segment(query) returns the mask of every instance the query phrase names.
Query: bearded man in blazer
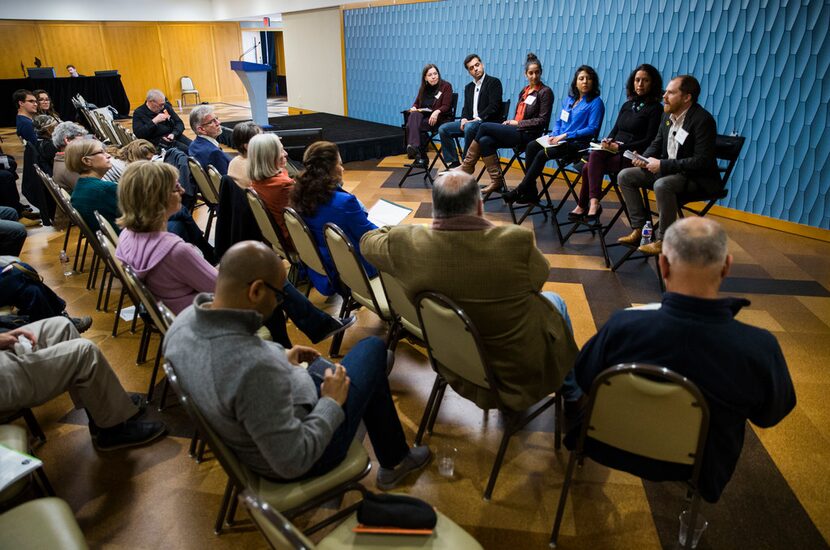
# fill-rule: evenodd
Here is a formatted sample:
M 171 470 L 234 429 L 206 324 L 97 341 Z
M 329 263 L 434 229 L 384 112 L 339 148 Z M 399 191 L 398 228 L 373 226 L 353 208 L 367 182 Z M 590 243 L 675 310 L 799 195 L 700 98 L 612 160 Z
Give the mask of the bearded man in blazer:
M 572 371 L 577 350 L 564 300 L 553 292 L 540 292 L 550 272 L 549 263 L 535 245 L 533 231 L 514 225 L 496 226 L 484 218 L 480 191 L 474 177 L 462 172 L 446 172 L 436 179 L 433 190 L 433 222 L 431 227 L 408 225 L 381 228 L 365 233 L 360 242 L 361 254 L 374 266 L 398 279 L 413 302 L 418 293 L 428 290 L 441 292 L 462 307 L 480 332 L 487 356 L 503 388 L 501 399 L 506 406 L 514 410 L 523 410 L 550 394 L 562 390 L 566 401 L 566 412 L 577 411 L 584 401 Z M 456 392 L 484 408 L 494 408 L 490 393 L 482 388 L 442 372 L 445 379 Z
M 717 133 L 716 123 L 712 115 L 698 104 L 700 85 L 695 77 L 688 75 L 680 75 L 671 80 L 664 94 L 664 113 L 658 134 L 642 155 L 646 160 L 632 159 L 633 167 L 622 170 L 618 176 L 618 182 L 627 205 L 633 233 L 617 240 L 622 244 L 635 245 L 640 242 L 648 211 L 642 197 L 640 189 L 644 187 L 654 190 L 659 213 L 659 234 L 654 242 L 640 246 L 638 251 L 650 255 L 659 255 L 662 249 L 662 238 L 668 228 L 677 219 L 679 207 L 677 197 L 679 193 L 702 193 L 713 196 L 720 192 L 723 186 L 715 155 L 715 144 Z

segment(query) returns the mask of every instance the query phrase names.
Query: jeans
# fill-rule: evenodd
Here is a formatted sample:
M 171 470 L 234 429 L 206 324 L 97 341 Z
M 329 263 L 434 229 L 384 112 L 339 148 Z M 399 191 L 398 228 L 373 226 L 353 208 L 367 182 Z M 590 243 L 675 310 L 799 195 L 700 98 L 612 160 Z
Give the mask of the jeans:
M 4 255 L 19 256 L 25 240 L 27 236 L 27 232 L 25 226 L 18 222 L 18 213 L 14 208 L 6 206 L 0 206 L 0 255 Z
M 270 332 L 273 340 L 287 349 L 292 346 L 286 327 L 286 316 L 293 321 L 296 327 L 307 336 L 314 344 L 322 340 L 331 332 L 340 326 L 338 321 L 312 304 L 305 295 L 300 292 L 290 283 L 286 281 L 283 288 L 286 296 L 284 302 L 272 312 L 272 315 L 262 323 Z
M 176 234 L 186 242 L 194 245 L 200 250 L 205 260 L 212 264 L 216 262 L 215 254 L 213 248 L 205 238 L 201 230 L 192 217 L 187 207 L 183 206 L 180 210 L 168 218 L 167 227 L 168 232 Z
M 469 146 L 475 139 L 478 128 L 481 123 L 480 121 L 468 121 L 465 125 L 464 130 L 461 130 L 461 125 L 460 121 L 453 121 L 442 124 L 439 128 L 439 134 L 442 146 L 441 150 L 444 161 L 448 164 L 459 162 L 456 148 L 454 138 L 463 136 L 465 142 L 463 152 L 465 156 Z
M 574 371 L 572 368 L 565 377 L 561 391 L 565 401 L 571 402 L 576 401 L 582 397 L 583 391 L 577 383 L 575 377 Z M 553 292 L 545 291 L 540 294 L 545 298 L 557 309 L 562 316 L 568 328 L 573 332 L 571 320 L 565 302 L 561 296 Z
M 678 174 L 665 176 L 654 174 L 644 169 L 632 167 L 621 171 L 618 176 L 618 183 L 624 198 L 629 213 L 632 229 L 640 229 L 644 226 L 647 216 L 647 210 L 639 188 L 648 188 L 654 190 L 660 219 L 658 240 L 662 240 L 663 236 L 672 223 L 677 219 L 679 207 L 676 194 L 683 192 L 697 191 L 697 185 L 686 177 Z
M 393 468 L 399 464 L 408 453 L 409 449 L 405 437 L 391 394 L 386 373 L 387 352 L 383 341 L 376 337 L 370 337 L 361 341 L 351 349 L 342 362 L 351 381 L 347 399 L 343 407 L 345 414 L 345 420 L 336 430 L 322 456 L 304 477 L 318 476 L 330 471 L 343 461 L 354 438 L 361 420 L 364 422 L 374 451 L 381 466 L 385 468 Z M 320 380 L 313 376 L 319 395 L 320 387 Z
M 536 181 L 542 174 L 545 166 L 548 161 L 552 159 L 558 159 L 571 156 L 588 145 L 583 142 L 567 142 L 561 145 L 554 147 L 543 147 L 535 140 L 529 143 L 526 149 L 526 173 L 522 181 L 517 188 L 522 195 L 535 195 L 536 191 Z

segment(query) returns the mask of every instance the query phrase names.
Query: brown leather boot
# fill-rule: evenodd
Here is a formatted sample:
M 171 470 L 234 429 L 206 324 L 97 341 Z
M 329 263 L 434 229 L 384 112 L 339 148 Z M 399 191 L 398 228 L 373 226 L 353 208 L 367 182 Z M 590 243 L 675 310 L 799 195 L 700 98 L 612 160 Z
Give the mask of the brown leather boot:
M 462 171 L 468 174 L 474 174 L 475 166 L 480 156 L 479 149 L 479 145 L 477 141 L 472 141 L 464 158 L 461 165 L 453 169 L 456 171 Z
M 505 187 L 505 181 L 501 170 L 499 158 L 496 154 L 481 158 L 491 179 L 491 183 L 481 191 L 484 195 L 497 191 L 502 191 Z

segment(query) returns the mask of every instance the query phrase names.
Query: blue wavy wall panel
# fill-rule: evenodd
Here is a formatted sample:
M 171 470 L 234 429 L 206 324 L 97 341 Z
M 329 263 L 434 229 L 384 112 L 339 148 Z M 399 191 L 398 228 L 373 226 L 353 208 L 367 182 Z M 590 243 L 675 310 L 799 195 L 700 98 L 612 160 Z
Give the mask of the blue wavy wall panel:
M 401 124 L 400 111 L 410 105 L 417 91 L 421 69 L 426 62 L 434 62 L 459 92 L 470 79 L 461 63 L 466 53 L 479 52 L 489 73 L 499 77 L 515 107 L 515 96 L 525 83 L 521 70 L 527 51 L 534 51 L 544 63 L 544 79 L 554 90 L 557 105 L 566 92 L 575 68 L 584 62 L 597 68 L 607 111 L 603 132 L 610 130 L 624 97 L 624 85 L 630 71 L 644 61 L 659 67 L 666 82 L 673 75 L 686 72 L 698 76 L 702 86 L 701 103 L 715 115 L 720 133 L 739 132 L 748 140 L 731 180 L 725 206 L 826 229 L 830 228 L 830 138 L 827 134 L 830 66 L 830 1 L 800 2 L 705 0 L 624 0 L 620 2 L 581 2 L 518 0 L 448 0 L 439 2 L 350 10 L 345 12 L 345 36 L 349 116 L 391 124 Z

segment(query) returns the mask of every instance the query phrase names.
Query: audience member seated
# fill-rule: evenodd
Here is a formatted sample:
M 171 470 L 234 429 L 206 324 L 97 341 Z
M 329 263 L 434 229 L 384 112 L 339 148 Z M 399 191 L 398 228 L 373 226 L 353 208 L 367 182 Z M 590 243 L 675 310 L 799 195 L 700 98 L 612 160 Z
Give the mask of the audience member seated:
M 164 355 L 175 364 L 180 382 L 211 426 L 244 464 L 260 475 L 281 481 L 323 475 L 342 463 L 362 421 L 380 465 L 375 484 L 382 490 L 390 490 L 402 482 L 407 475 L 426 466 L 431 456 L 428 446 L 409 448 L 393 401 L 386 375 L 387 355 L 383 341 L 372 336 L 354 345 L 340 364 L 319 374 L 297 366 L 302 361 L 312 362 L 319 354 L 311 348 L 299 346 L 289 349 L 257 338 L 256 331 L 283 298 L 285 270 L 279 257 L 261 242 L 243 241 L 228 249 L 220 264 L 215 296 L 199 294 L 192 305 L 178 317 L 165 338 Z
M 98 221 L 94 214 L 96 210 L 115 227 L 115 220 L 119 215 L 117 194 L 118 185 L 115 183 L 101 179 L 111 167 L 111 157 L 102 143 L 94 139 L 87 139 L 81 140 L 75 139 L 66 148 L 65 163 L 68 170 L 78 173 L 80 177 L 77 181 L 71 196 L 71 203 L 81 216 L 93 234 L 100 228 Z
M 157 147 L 163 148 L 176 147 L 187 153 L 191 140 L 184 135 L 184 124 L 170 103 L 166 101 L 164 93 L 157 89 L 152 89 L 147 92 L 145 103 L 134 110 L 133 117 L 133 132 L 137 138 L 148 140 Z
M 67 169 L 65 162 L 65 148 L 72 141 L 78 138 L 86 138 L 90 137 L 86 129 L 81 125 L 71 122 L 62 122 L 55 127 L 52 136 L 52 141 L 57 151 L 54 159 L 52 177 L 56 184 L 61 188 L 65 190 L 71 195 L 79 177 L 77 173 Z
M 519 94 L 514 118 L 500 123 L 483 123 L 479 126 L 475 139 L 470 145 L 462 165 L 457 169 L 472 174 L 479 157 L 483 160 L 491 180 L 490 184 L 483 191 L 487 193 L 503 189 L 505 185 L 504 177 L 501 171 L 498 148 L 517 148 L 521 149 L 544 133 L 549 124 L 554 96 L 552 90 L 541 81 L 542 69 L 541 63 L 534 53 L 529 53 L 524 68 L 529 83 Z
M 427 150 L 428 132 L 434 128 L 438 128 L 442 123 L 451 121 L 453 117 L 452 109 L 452 85 L 441 78 L 439 68 L 433 64 L 427 64 L 423 69 L 419 91 L 406 119 L 407 145 L 407 154 L 410 159 L 415 159 L 415 167 L 427 168 Z
M 648 146 L 657 134 L 661 117 L 662 107 L 660 103 L 663 92 L 662 77 L 656 68 L 648 64 L 642 64 L 632 72 L 626 83 L 627 101 L 623 103 L 614 126 L 609 134 L 601 143 L 604 151 L 591 151 L 587 162 L 582 170 L 581 185 L 576 209 L 569 213 L 569 218 L 574 219 L 584 218 L 588 221 L 594 222 L 598 221 L 602 211 L 600 200 L 603 179 L 605 174 L 616 175 L 623 169 L 631 166 L 631 161 L 622 155 L 627 150 L 636 151 Z
M 502 122 L 503 118 L 502 97 L 502 85 L 499 79 L 485 74 L 483 62 L 477 54 L 470 54 L 465 59 L 463 65 L 474 81 L 467 84 L 464 90 L 464 101 L 460 121 L 447 122 L 438 127 L 442 145 L 441 150 L 444 162 L 451 168 L 459 166 L 458 154 L 456 148 L 455 138 L 463 136 L 465 141 L 463 153 L 465 157 L 470 144 L 474 141 L 479 124 L 483 122 Z
M 621 171 L 617 179 L 628 210 L 632 231 L 630 235 L 618 239 L 622 244 L 637 245 L 641 239 L 643 226 L 648 218 L 648 208 L 641 195 L 641 188 L 654 189 L 659 215 L 659 225 L 655 241 L 638 247 L 641 253 L 655 255 L 661 252 L 663 235 L 677 218 L 679 206 L 676 194 L 701 192 L 715 196 L 723 187 L 715 154 L 715 144 L 717 133 L 716 123 L 712 115 L 698 104 L 700 85 L 695 77 L 688 75 L 680 75 L 671 80 L 663 96 L 663 116 L 657 135 L 642 155 L 648 160 L 632 160 L 633 167 Z
M 137 161 L 129 165 L 119 186 L 119 204 L 123 214 L 117 222 L 122 228 L 115 256 L 121 261 L 133 267 L 152 293 L 176 314 L 192 303 L 195 296 L 201 292 L 213 292 L 216 286 L 217 271 L 194 247 L 166 230 L 168 218 L 181 209 L 181 187 L 177 181 L 178 175 L 174 168 L 164 163 Z M 289 282 L 282 290 L 287 297 L 284 310 L 300 330 L 316 343 L 343 330 L 355 321 L 353 317 L 343 321 L 335 319 L 313 306 L 302 293 L 298 292 Z M 283 311 L 279 310 L 265 322 L 274 340 L 290 347 Z
M 21 251 L 27 235 L 26 229 L 24 225 L 18 222 L 19 218 L 16 209 L 6 206 L 0 206 L 0 256 L 10 256 L 19 257 Z
M 303 219 L 310 229 L 325 266 L 329 273 L 336 273 L 324 236 L 324 227 L 326 223 L 334 223 L 342 229 L 356 248 L 364 233 L 377 228 L 369 219 L 363 206 L 356 197 L 342 188 L 343 167 L 337 146 L 333 142 L 319 141 L 308 146 L 304 154 L 303 162 L 305 170 L 297 176 L 290 198 L 291 205 Z M 322 295 L 329 296 L 338 291 L 325 274 L 319 274 L 312 270 L 307 270 L 313 285 Z M 363 265 L 369 277 L 373 277 L 378 273 L 373 266 L 363 259 Z
M 0 206 L 8 207 L 14 210 L 16 214 L 14 218 L 15 223 L 21 217 L 28 219 L 40 219 L 40 214 L 34 211 L 28 206 L 21 203 L 17 183 L 18 178 L 17 171 L 17 164 L 13 156 L 5 154 L 0 147 Z
M 287 241 L 291 242 L 284 220 L 284 208 L 289 205 L 291 190 L 295 182 L 288 176 L 286 168 L 288 156 L 279 139 L 275 134 L 261 134 L 253 137 L 249 142 L 250 161 L 248 167 L 248 178 L 252 182 L 251 186 L 263 200 L 268 208 L 273 218 L 279 226 Z
M 17 107 L 16 126 L 16 132 L 18 136 L 26 141 L 35 145 L 39 142 L 33 124 L 33 118 L 37 113 L 38 104 L 34 95 L 30 90 L 20 89 L 13 93 L 13 99 Z
M 164 436 L 167 428 L 163 423 L 135 420 L 143 412 L 137 405 L 141 400 L 136 395 L 134 399 L 127 394 L 104 356 L 95 344 L 80 337 L 71 321 L 63 317 L 53 317 L 4 333 L 0 334 L 0 399 L 0 411 L 12 411 L 39 406 L 68 391 L 76 407 L 84 407 L 87 413 L 93 444 L 98 451 L 111 451 L 145 444 Z M 21 334 L 32 343 L 32 351 L 17 345 Z
M 51 98 L 46 90 L 39 89 L 33 91 L 38 104 L 38 114 L 48 115 L 54 118 L 59 123 L 63 121 L 57 111 L 53 107 Z
M 407 225 L 382 228 L 365 234 L 360 243 L 362 254 L 378 269 L 398 279 L 413 302 L 419 292 L 431 290 L 445 294 L 463 308 L 480 332 L 488 359 L 507 391 L 501 396 L 506 406 L 516 410 L 523 410 L 553 392 L 563 391 L 568 414 L 578 409 L 582 394 L 571 371 L 577 351 L 565 302 L 558 294 L 540 291 L 549 275 L 550 265 L 535 245 L 533 231 L 513 225 L 495 226 L 483 217 L 483 206 L 478 186 L 473 176 L 452 170 L 439 176 L 433 188 L 433 226 Z M 457 391 L 483 408 L 496 407 L 489 399 L 490 394 L 479 387 L 448 376 L 447 382 Z
M 232 136 L 233 147 L 240 153 L 230 161 L 228 168 L 228 174 L 241 189 L 247 189 L 252 184 L 248 174 L 248 146 L 251 139 L 255 136 L 262 133 L 262 128 L 252 121 L 238 123 L 233 129 Z
M 720 298 L 719 289 L 732 264 L 732 257 L 727 250 L 727 235 L 719 223 L 706 218 L 690 217 L 673 224 L 667 231 L 659 261 L 667 289 L 660 310 L 627 310 L 617 312 L 585 346 L 577 357 L 575 371 L 580 386 L 587 391 L 598 373 L 619 363 L 648 363 L 668 368 L 695 383 L 707 399 L 710 412 L 709 426 L 699 486 L 701 496 L 709 502 L 717 501 L 733 473 L 742 448 L 747 420 L 763 428 L 775 426 L 795 407 L 796 397 L 784 357 L 775 337 L 768 331 L 739 322 L 733 317 L 750 302 L 743 298 Z M 655 481 L 690 478 L 689 466 L 637 457 L 616 448 L 593 441 L 592 457 L 604 464 Z M 573 430 L 565 443 L 572 443 L 577 431 Z
M 597 136 L 604 116 L 605 108 L 600 95 L 600 82 L 596 72 L 591 66 L 583 65 L 577 69 L 571 82 L 569 95 L 563 100 L 561 111 L 548 138 L 548 146 L 544 147 L 537 141 L 531 142 L 526 149 L 526 174 L 517 188 L 502 196 L 507 203 L 518 202 L 522 203 L 535 202 L 537 198 L 536 188 L 537 180 L 541 175 L 548 160 L 573 157 L 579 151 L 587 147 L 591 139 Z
M 38 147 L 39 156 L 39 160 L 44 166 L 44 171 L 50 174 L 53 169 L 54 160 L 57 150 L 52 141 L 52 135 L 59 121 L 50 115 L 42 114 L 37 114 L 32 121 L 39 140 L 35 143 Z
M 113 145 L 107 145 L 105 148 L 110 157 L 111 167 L 102 178 L 103 180 L 118 183 L 126 168 L 127 163 L 124 157 L 123 148 Z
M 229 157 L 221 149 L 217 140 L 222 132 L 218 117 L 215 115 L 213 107 L 206 105 L 199 105 L 191 111 L 189 121 L 191 128 L 197 137 L 189 146 L 189 155 L 194 157 L 206 170 L 208 165 L 212 165 L 223 175 L 227 174 L 229 162 Z

